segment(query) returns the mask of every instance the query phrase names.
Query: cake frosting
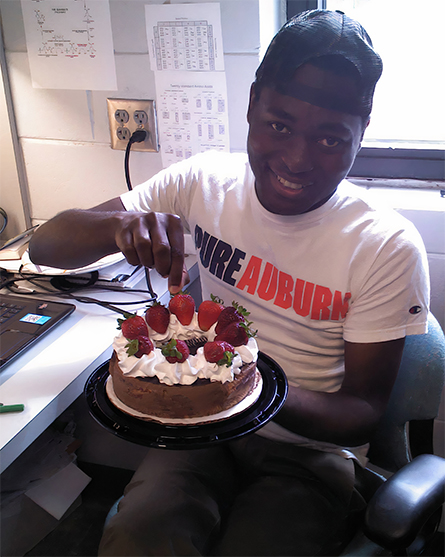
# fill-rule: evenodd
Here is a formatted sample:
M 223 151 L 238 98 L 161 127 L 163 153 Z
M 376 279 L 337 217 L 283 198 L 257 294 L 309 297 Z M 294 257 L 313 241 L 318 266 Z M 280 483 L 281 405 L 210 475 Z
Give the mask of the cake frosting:
M 184 363 L 169 363 L 163 355 L 160 348 L 155 348 L 151 353 L 140 358 L 128 355 L 126 347 L 128 341 L 120 332 L 113 340 L 113 349 L 117 357 L 118 362 L 123 374 L 129 377 L 157 377 L 161 383 L 168 385 L 180 384 L 185 385 L 191 385 L 198 379 L 206 379 L 223 383 L 233 380 L 235 375 L 239 374 L 243 365 L 256 362 L 258 354 L 258 347 L 255 338 L 250 338 L 246 346 L 235 347 L 235 356 L 230 367 L 209 362 L 204 358 L 203 347 L 198 348 L 196 355 L 191 355 Z M 205 335 L 210 342 L 215 338 L 214 332 L 196 330 L 195 337 L 176 334 L 164 336 L 164 342 L 173 338 L 185 340 L 193 338 L 201 338 Z M 150 334 L 150 338 L 155 341 L 155 337 Z
M 206 332 L 201 330 L 199 326 L 197 312 L 195 312 L 191 322 L 189 325 L 182 325 L 176 315 L 170 313 L 170 319 L 168 327 L 165 333 L 163 334 L 157 332 L 148 325 L 149 335 L 152 340 L 157 344 L 161 344 L 166 342 L 172 338 L 177 338 L 181 340 L 188 340 L 205 336 L 209 342 L 215 339 L 215 324 Z

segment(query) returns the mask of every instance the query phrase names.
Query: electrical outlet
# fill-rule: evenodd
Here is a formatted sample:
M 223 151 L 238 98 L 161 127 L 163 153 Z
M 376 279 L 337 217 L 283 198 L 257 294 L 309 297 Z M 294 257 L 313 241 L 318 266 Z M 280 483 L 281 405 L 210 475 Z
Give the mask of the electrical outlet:
M 144 126 L 148 121 L 148 117 L 147 113 L 143 110 L 138 110 L 134 112 L 133 116 L 135 121 L 137 125 Z
M 129 115 L 127 111 L 125 110 L 118 110 L 120 109 L 116 110 L 114 116 L 116 121 L 121 124 L 126 124 L 129 120 Z
M 109 124 L 112 149 L 123 150 L 127 148 L 128 142 L 132 134 L 138 129 L 144 129 L 147 133 L 146 139 L 142 142 L 138 143 L 134 142 L 130 148 L 134 151 L 148 151 L 155 152 L 159 151 L 157 128 L 155 110 L 155 101 L 151 100 L 123 99 L 117 99 L 111 98 L 107 100 Z

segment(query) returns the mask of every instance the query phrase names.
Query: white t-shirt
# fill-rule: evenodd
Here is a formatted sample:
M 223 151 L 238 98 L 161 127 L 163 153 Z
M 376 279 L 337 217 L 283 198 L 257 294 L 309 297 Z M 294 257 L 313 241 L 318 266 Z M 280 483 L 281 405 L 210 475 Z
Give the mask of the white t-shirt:
M 235 300 L 248 309 L 254 328 L 258 330 L 259 348 L 278 362 L 285 372 L 290 385 L 298 385 L 307 389 L 331 392 L 339 390 L 344 374 L 344 340 L 357 343 L 380 342 L 426 332 L 429 297 L 429 281 L 426 254 L 420 235 L 409 221 L 391 209 L 375 206 L 359 188 L 344 180 L 330 199 L 319 208 L 302 215 L 276 215 L 265 210 L 259 202 L 254 189 L 254 177 L 245 154 L 207 152 L 173 165 L 121 197 L 126 210 L 167 212 L 179 215 L 185 227 L 193 236 L 199 256 L 200 274 L 204 300 L 212 293 L 228 304 Z M 261 429 L 260 434 L 284 441 L 301 442 L 302 438 L 273 423 Z

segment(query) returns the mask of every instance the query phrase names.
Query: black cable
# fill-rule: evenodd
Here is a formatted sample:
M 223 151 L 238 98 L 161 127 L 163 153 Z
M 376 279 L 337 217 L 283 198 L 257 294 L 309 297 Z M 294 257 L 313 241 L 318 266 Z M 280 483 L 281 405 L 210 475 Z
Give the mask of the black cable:
M 140 128 L 133 133 L 128 142 L 125 153 L 124 165 L 126 181 L 128 190 L 130 191 L 133 189 L 130 178 L 129 165 L 129 159 L 131 147 L 134 143 L 139 143 L 145 141 L 148 132 L 144 129 Z
M 80 295 L 75 293 L 80 290 L 88 288 L 92 288 L 98 277 L 97 271 L 90 273 L 90 278 L 83 277 L 86 282 L 85 284 L 70 283 L 64 276 L 65 282 L 54 280 L 62 278 L 59 276 L 54 276 L 23 273 L 20 268 L 17 276 L 4 280 L 0 284 L 0 288 L 6 288 L 12 292 L 18 294 L 31 295 L 41 295 L 42 291 L 59 298 L 70 299 L 87 304 L 95 304 L 126 316 L 129 312 L 116 306 L 135 305 L 157 301 L 157 294 L 153 291 L 149 275 L 149 270 L 146 271 L 146 279 L 148 291 L 137 289 L 131 289 L 131 292 L 143 293 L 147 293 L 151 296 L 142 300 L 108 302 L 94 298 Z M 27 291 L 26 293 L 15 284 L 22 281 L 25 281 L 37 287 L 41 291 Z M 113 286 L 104 285 L 99 288 L 103 290 L 118 291 L 122 292 L 122 288 Z M 48 289 L 48 279 L 52 287 Z
M 2 233 L 6 227 L 8 223 L 8 216 L 6 212 L 3 208 L 0 207 L 0 214 L 3 219 L 2 225 L 1 225 L 0 229 L 0 233 Z
M 65 291 L 70 292 L 75 291 L 81 288 L 86 288 L 92 286 L 94 286 L 99 278 L 99 274 L 97 270 L 90 273 L 90 278 L 81 277 L 81 280 L 85 280 L 84 284 L 79 284 L 79 282 L 74 281 L 74 282 L 70 280 L 69 276 L 51 276 L 50 281 L 51 285 L 57 290 Z M 23 274 L 20 275 L 23 276 Z

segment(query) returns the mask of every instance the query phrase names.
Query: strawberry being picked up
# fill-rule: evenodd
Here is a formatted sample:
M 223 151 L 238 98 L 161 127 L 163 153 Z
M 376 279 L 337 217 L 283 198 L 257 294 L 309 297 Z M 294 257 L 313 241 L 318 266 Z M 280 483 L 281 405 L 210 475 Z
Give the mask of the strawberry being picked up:
M 138 315 L 128 314 L 125 319 L 118 319 L 119 329 L 121 329 L 123 336 L 128 339 L 135 339 L 140 336 L 148 337 L 149 335 L 148 328 L 144 318 Z
M 182 363 L 189 357 L 190 353 L 189 349 L 187 345 L 184 341 L 177 339 L 172 339 L 161 349 L 162 353 L 166 359 L 170 363 Z
M 227 342 L 223 341 L 214 341 L 212 342 L 207 342 L 204 346 L 204 356 L 206 360 L 210 363 L 217 363 L 218 366 L 226 365 L 227 367 L 231 366 L 235 351 L 233 346 Z
M 223 301 L 211 294 L 211 300 L 204 300 L 200 305 L 198 309 L 198 322 L 199 326 L 202 331 L 208 331 L 217 320 L 221 313 L 224 309 Z
M 148 336 L 143 336 L 141 335 L 134 339 L 129 340 L 129 342 L 126 346 L 128 356 L 135 356 L 140 359 L 144 354 L 148 355 L 152 352 L 154 347 L 152 342 Z
M 194 300 L 192 296 L 183 292 L 179 292 L 178 294 L 174 295 L 171 299 L 169 303 L 169 309 L 172 314 L 176 315 L 177 318 L 182 325 L 186 326 L 190 324 L 193 318 L 195 311 L 195 304 Z
M 160 334 L 164 334 L 167 330 L 169 325 L 170 319 L 170 313 L 168 309 L 163 305 L 158 302 L 154 302 L 151 306 L 149 306 L 145 313 L 145 319 L 150 328 L 156 332 Z

